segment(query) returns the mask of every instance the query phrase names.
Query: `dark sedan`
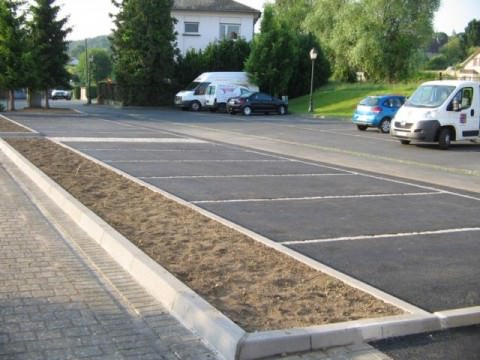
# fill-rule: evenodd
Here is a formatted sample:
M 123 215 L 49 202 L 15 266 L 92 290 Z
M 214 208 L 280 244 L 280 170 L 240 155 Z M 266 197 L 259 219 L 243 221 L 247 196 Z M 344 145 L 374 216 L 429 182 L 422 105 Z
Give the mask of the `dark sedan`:
M 276 112 L 281 115 L 285 115 L 288 109 L 287 104 L 282 100 L 262 92 L 251 92 L 240 96 L 229 99 L 226 106 L 227 112 L 233 114 L 240 112 L 247 116 L 248 116 L 255 112 L 267 114 Z

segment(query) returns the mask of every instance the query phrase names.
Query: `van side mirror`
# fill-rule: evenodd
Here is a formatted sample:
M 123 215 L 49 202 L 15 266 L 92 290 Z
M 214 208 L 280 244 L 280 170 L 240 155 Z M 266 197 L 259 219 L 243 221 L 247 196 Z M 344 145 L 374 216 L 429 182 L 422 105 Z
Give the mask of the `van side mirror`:
M 461 107 L 459 101 L 456 99 L 454 99 L 453 102 L 453 111 L 455 112 L 457 112 L 461 111 Z

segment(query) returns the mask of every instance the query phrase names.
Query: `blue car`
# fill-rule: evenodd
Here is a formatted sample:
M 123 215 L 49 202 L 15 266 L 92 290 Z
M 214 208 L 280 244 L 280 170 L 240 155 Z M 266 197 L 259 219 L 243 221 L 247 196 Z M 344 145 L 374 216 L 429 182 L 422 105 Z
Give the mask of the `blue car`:
M 383 95 L 381 96 L 369 96 L 360 101 L 353 116 L 352 120 L 359 130 L 364 131 L 369 127 L 376 127 L 383 133 L 390 133 L 390 125 L 391 121 L 400 107 L 403 105 L 406 99 L 404 96 L 394 95 Z

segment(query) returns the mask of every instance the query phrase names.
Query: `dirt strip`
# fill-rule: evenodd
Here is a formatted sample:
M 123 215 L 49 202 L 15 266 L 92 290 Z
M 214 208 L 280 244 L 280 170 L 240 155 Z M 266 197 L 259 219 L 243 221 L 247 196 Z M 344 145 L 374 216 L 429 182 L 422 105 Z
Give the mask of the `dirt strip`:
M 48 140 L 42 139 L 5 139 L 45 173 L 179 279 L 248 332 L 310 326 L 360 319 L 402 314 L 401 310 L 349 286 L 338 280 L 315 270 L 254 240 L 138 184 Z

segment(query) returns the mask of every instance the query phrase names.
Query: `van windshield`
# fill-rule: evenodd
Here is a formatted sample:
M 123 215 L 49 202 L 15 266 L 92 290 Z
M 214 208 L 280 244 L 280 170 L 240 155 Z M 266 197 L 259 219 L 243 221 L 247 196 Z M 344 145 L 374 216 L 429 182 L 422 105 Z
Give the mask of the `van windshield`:
M 407 101 L 404 106 L 415 107 L 436 108 L 443 104 L 445 100 L 449 97 L 451 93 L 455 90 L 455 86 L 439 85 L 425 85 L 419 87 L 414 93 Z
M 191 91 L 196 89 L 196 87 L 201 83 L 199 82 L 193 82 L 191 83 L 187 86 L 185 90 Z

